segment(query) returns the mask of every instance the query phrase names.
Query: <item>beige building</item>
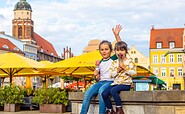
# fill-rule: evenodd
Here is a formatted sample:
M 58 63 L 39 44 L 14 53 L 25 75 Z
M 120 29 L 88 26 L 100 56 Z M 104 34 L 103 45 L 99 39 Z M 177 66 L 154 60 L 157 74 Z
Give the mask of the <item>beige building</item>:
M 148 69 L 149 69 L 149 58 L 147 57 L 139 51 L 136 47 L 137 46 L 132 46 L 128 51 L 128 52 L 130 56 L 136 64 L 144 67 Z
M 83 53 L 86 53 L 99 49 L 99 45 L 101 41 L 102 40 L 96 39 L 92 39 L 94 40 L 90 40 L 87 46 L 84 48 Z

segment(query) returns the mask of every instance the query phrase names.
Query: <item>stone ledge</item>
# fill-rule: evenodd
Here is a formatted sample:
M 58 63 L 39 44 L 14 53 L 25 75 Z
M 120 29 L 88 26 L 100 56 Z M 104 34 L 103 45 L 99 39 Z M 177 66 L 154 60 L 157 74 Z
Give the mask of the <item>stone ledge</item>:
M 120 93 L 121 98 L 123 102 L 179 102 L 184 103 L 185 101 L 185 91 L 124 91 Z M 69 92 L 69 100 L 76 101 L 81 101 L 83 100 L 84 92 Z M 94 101 L 98 101 L 98 96 L 91 100 Z
M 173 114 L 181 114 L 185 113 L 185 91 L 123 91 L 125 92 L 121 92 L 120 94 L 122 101 L 123 108 L 126 114 L 166 114 L 164 113 Z M 81 109 L 84 93 L 82 92 L 69 92 L 69 97 L 67 98 L 71 101 L 72 105 L 72 113 L 77 114 L 79 114 Z M 98 114 L 99 107 L 98 96 L 91 100 L 91 104 L 89 108 L 88 114 Z M 114 101 L 113 104 L 114 106 Z

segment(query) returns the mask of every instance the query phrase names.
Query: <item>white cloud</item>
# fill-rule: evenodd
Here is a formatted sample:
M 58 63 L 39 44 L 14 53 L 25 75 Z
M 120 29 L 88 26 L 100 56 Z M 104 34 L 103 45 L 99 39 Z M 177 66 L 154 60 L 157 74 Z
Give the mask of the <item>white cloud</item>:
M 149 48 L 150 30 L 152 25 L 155 25 L 155 28 L 183 27 L 185 21 L 184 12 L 185 3 L 184 0 L 177 0 L 173 1 L 165 0 L 157 0 L 153 1 L 149 0 L 38 0 L 26 0 L 31 5 L 33 12 L 32 12 L 34 24 L 35 28 L 34 27 L 35 32 L 42 36 L 53 44 L 59 55 L 63 52 L 63 47 L 71 47 L 74 54 L 78 55 L 82 53 L 84 47 L 88 44 L 89 40 L 94 39 L 107 40 L 114 41 L 114 38 L 111 29 L 114 26 L 119 23 L 123 25 L 123 29 L 120 34 L 123 40 L 127 42 L 130 46 L 135 44 L 137 48 L 141 51 L 145 50 L 143 53 L 147 56 L 149 52 Z M 13 11 L 14 5 L 20 0 L 0 0 L 0 19 L 3 24 L 6 33 L 11 34 L 11 21 L 13 18 Z M 149 45 L 143 47 L 141 45 Z

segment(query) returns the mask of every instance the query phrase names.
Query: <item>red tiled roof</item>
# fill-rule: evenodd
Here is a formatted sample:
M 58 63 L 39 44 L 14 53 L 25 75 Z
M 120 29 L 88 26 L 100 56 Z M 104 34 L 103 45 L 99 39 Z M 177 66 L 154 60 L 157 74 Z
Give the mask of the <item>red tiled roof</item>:
M 162 44 L 162 48 L 169 48 L 169 42 L 173 41 L 174 43 L 175 41 L 175 48 L 183 48 L 183 34 L 184 28 L 177 28 L 161 29 L 153 29 L 155 28 L 151 29 L 150 38 L 150 49 L 154 49 L 158 47 L 156 47 L 156 42 L 161 42 Z
M 41 50 L 41 47 L 43 49 L 44 53 L 51 55 L 52 52 L 53 54 L 53 55 L 58 57 L 58 56 L 52 44 L 40 36 L 36 33 L 34 31 L 34 37 L 38 46 L 39 46 L 39 50 Z
M 0 47 L 1 49 L 10 51 L 15 52 L 24 53 L 17 47 L 19 49 L 19 51 L 14 49 L 16 48 L 16 47 L 12 42 L 5 38 L 0 38 Z M 9 46 L 8 47 L 8 49 L 3 47 L 5 45 Z

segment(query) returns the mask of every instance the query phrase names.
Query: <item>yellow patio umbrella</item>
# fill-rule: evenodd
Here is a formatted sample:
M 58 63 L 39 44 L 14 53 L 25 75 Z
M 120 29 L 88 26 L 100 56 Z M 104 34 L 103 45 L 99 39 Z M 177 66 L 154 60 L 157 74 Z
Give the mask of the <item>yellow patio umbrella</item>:
M 15 53 L 13 53 L 7 52 L 9 53 L 0 54 L 0 74 L 4 74 L 3 73 L 8 75 L 10 79 L 10 83 L 12 82 L 12 78 L 15 74 L 20 73 L 31 73 L 35 72 L 35 70 L 43 67 L 44 65 L 38 62 L 22 56 Z
M 46 79 L 52 76 L 56 76 L 61 74 L 58 72 L 46 71 L 45 69 L 47 68 L 43 67 L 50 64 L 54 64 L 52 62 L 44 60 L 45 61 L 42 61 L 38 62 L 44 65 L 42 68 L 36 69 L 39 71 L 35 72 L 30 72 L 24 73 L 22 72 L 18 73 L 17 73 L 13 76 L 17 77 L 22 76 L 20 77 L 25 76 L 26 76 L 26 87 L 29 87 L 27 88 L 31 87 L 31 79 L 29 78 L 39 76 L 43 78 L 44 78 L 45 82 L 47 82 Z
M 144 67 L 140 65 L 137 65 L 136 69 L 137 73 L 137 76 L 146 76 L 155 75 L 155 74 L 151 72 L 151 71 Z
M 71 58 L 57 62 L 51 65 L 45 66 L 49 69 L 53 71 L 57 71 L 65 75 L 66 76 L 78 76 L 76 77 L 84 76 L 91 77 L 93 76 L 93 72 L 95 68 L 95 61 L 97 60 L 101 60 L 102 58 L 102 57 L 99 52 L 99 50 L 98 50 L 91 52 L 87 53 Z M 154 74 L 144 67 L 140 65 L 137 65 L 136 67 L 137 73 L 138 75 L 147 76 L 151 74 L 152 75 Z
M 48 78 L 52 76 L 56 76 L 60 73 L 59 72 L 55 72 L 49 71 L 51 72 L 46 71 L 45 67 L 44 70 L 43 68 L 40 72 L 44 73 L 45 75 L 42 76 L 42 79 L 44 79 L 42 84 L 44 85 L 42 86 L 48 87 Z M 53 63 L 49 61 L 44 60 L 42 61 L 39 62 L 45 65 L 45 66 L 53 64 Z
M 66 75 L 79 75 L 81 74 L 86 75 L 93 74 L 93 72 L 95 68 L 95 64 L 96 60 L 101 60 L 102 56 L 100 55 L 99 50 L 98 50 L 91 52 L 87 53 L 77 56 L 64 60 L 57 62 L 51 65 L 45 66 L 49 69 L 53 71 L 57 71 Z

